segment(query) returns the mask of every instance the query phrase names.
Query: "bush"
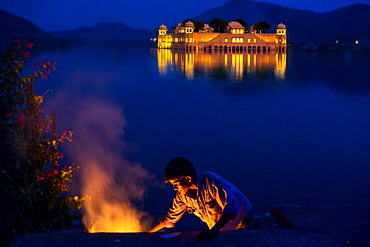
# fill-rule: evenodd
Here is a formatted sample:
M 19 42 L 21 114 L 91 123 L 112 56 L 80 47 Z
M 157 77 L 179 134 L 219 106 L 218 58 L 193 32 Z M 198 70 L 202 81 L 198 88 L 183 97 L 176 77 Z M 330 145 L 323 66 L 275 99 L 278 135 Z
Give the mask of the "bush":
M 13 47 L 9 48 L 5 54 L 0 54 L 0 175 L 0 226 L 0 231 L 3 235 L 7 235 L 37 231 L 42 232 L 54 229 L 63 229 L 71 227 L 75 217 L 71 212 L 71 207 L 81 208 L 83 198 L 77 196 L 73 197 L 66 196 L 66 192 L 70 189 L 68 184 L 79 167 L 74 165 L 62 168 L 58 162 L 63 156 L 58 150 L 58 144 L 68 141 L 72 141 L 72 132 L 65 130 L 62 134 L 50 133 L 51 118 L 47 116 L 42 116 L 43 112 L 41 107 L 43 96 L 33 92 L 33 83 L 38 80 L 47 79 L 49 73 L 56 69 L 55 62 L 46 60 L 33 64 L 37 67 L 33 74 L 23 76 L 23 70 L 26 65 L 26 58 L 30 57 L 30 50 L 32 43 L 28 40 L 13 40 Z

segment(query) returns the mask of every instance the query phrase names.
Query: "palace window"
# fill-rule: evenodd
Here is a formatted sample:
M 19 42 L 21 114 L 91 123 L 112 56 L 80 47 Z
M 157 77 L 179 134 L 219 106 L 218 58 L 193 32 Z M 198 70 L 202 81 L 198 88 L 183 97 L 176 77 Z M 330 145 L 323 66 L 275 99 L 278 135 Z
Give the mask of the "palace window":
M 258 40 L 254 39 L 254 43 L 256 43 L 256 41 Z
M 227 37 L 224 41 L 226 44 L 228 41 Z
M 243 43 L 244 41 L 244 39 L 242 38 L 232 38 L 232 43 Z M 250 38 L 249 41 L 250 43 Z

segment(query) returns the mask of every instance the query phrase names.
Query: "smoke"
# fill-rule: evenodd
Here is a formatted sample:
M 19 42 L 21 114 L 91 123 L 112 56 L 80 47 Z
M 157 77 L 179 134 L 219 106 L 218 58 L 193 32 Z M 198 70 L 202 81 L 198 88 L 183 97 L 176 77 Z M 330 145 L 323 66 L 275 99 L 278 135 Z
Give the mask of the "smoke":
M 127 124 L 121 108 L 114 104 L 96 97 L 77 97 L 60 91 L 49 103 L 48 107 L 57 111 L 57 125 L 75 132 L 73 142 L 65 145 L 65 150 L 68 160 L 81 166 L 75 181 L 72 186 L 73 191 L 79 190 L 81 196 L 88 196 L 92 198 L 84 201 L 83 210 L 83 221 L 89 232 L 139 232 L 148 230 L 151 224 L 151 218 L 147 213 L 142 211 L 144 197 L 148 184 L 154 180 L 152 175 L 138 163 L 128 161 L 124 156 L 124 151 L 130 148 L 123 140 L 124 128 Z
M 121 75 L 117 73 L 106 72 L 102 70 L 89 70 L 74 69 L 68 73 L 57 93 L 46 94 L 45 107 L 47 113 L 56 110 L 58 131 L 69 130 L 74 131 L 73 142 L 62 146 L 68 164 L 76 163 L 81 167 L 71 186 L 71 191 L 75 194 L 92 197 L 84 201 L 82 214 L 85 227 L 91 232 L 139 232 L 148 230 L 152 222 L 151 217 L 142 210 L 147 186 L 154 183 L 154 178 L 140 163 L 132 162 L 126 159 L 124 153 L 128 150 L 132 150 L 132 146 L 124 142 L 124 130 L 127 125 L 122 108 L 112 102 L 110 87 Z
M 82 196 L 87 195 L 92 197 L 84 203 L 84 216 L 83 220 L 87 228 L 92 232 L 139 232 L 148 229 L 147 214 L 137 209 L 137 204 L 143 200 L 147 182 L 151 179 L 151 175 L 138 163 L 132 163 L 124 158 L 123 152 L 126 147 L 126 143 L 122 139 L 126 122 L 123 116 L 122 110 L 118 107 L 101 100 L 90 98 L 74 104 L 78 106 L 78 112 L 72 120 L 72 128 L 76 132 L 73 144 L 69 146 L 67 150 L 68 156 L 72 157 L 81 167 L 80 174 L 81 178 L 80 184 Z

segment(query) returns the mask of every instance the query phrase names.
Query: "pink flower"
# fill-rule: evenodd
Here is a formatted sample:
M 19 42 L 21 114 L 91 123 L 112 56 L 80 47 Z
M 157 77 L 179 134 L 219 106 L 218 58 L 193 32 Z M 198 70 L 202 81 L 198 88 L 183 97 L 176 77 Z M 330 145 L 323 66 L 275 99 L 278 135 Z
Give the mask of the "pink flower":
M 9 118 L 13 116 L 13 113 L 9 112 L 7 113 L 6 114 L 6 118 Z
M 20 43 L 22 41 L 19 39 L 15 39 L 11 42 L 14 43 Z
M 34 63 L 35 68 L 36 67 L 40 67 L 41 66 L 40 62 L 35 62 L 37 63 Z
M 40 78 L 44 79 L 48 79 L 48 75 L 44 75 Z
M 37 181 L 45 180 L 44 179 L 44 177 L 37 177 Z
M 27 38 L 26 41 L 25 39 L 23 43 L 24 45 L 25 46 L 29 48 L 32 48 L 33 47 L 33 43 L 29 40 Z
M 25 50 L 22 52 L 22 56 L 27 57 L 25 58 L 30 58 L 30 51 L 29 50 Z
M 22 114 L 21 114 L 18 119 L 19 122 L 24 123 L 25 121 L 25 116 Z
M 58 153 L 57 156 L 60 160 L 61 159 L 64 157 L 62 153 Z

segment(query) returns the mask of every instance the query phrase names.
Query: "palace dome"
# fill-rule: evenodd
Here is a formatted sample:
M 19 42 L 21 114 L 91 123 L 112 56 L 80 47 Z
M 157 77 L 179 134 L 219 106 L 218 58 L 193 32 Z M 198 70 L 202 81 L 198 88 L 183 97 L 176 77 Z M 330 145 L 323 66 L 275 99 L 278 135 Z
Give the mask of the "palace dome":
M 185 24 L 185 27 L 194 27 L 194 23 L 189 20 L 189 22 L 188 20 Z
M 281 22 L 277 27 L 279 29 L 286 29 L 286 25 Z
M 162 24 L 159 28 L 161 30 L 167 30 L 167 29 L 166 25 Z
M 237 29 L 244 28 L 239 22 L 233 21 L 231 22 L 229 22 L 228 25 L 230 28 Z

